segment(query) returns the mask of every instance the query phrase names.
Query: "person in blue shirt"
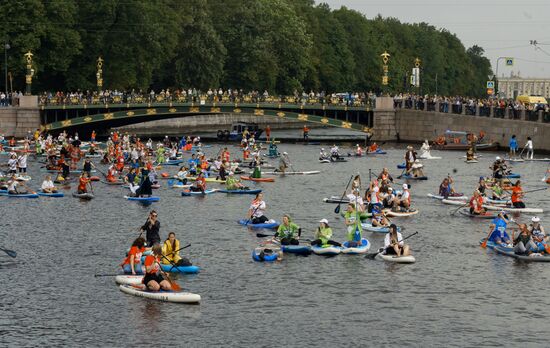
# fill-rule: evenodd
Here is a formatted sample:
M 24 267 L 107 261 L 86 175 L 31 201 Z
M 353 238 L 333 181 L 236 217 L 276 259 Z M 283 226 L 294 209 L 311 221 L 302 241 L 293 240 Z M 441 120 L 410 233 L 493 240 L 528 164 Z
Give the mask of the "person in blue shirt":
M 508 221 L 505 211 L 500 211 L 497 217 L 491 222 L 490 229 L 492 232 L 488 240 L 498 244 L 511 244 L 511 240 L 510 236 L 506 233 L 506 229 Z
M 519 147 L 516 139 L 516 135 L 512 135 L 512 136 L 509 142 L 509 157 L 511 158 L 515 158 L 516 156 L 517 151 Z
M 192 154 L 192 156 L 188 161 L 189 173 L 192 175 L 196 175 L 197 173 L 197 167 L 198 161 L 195 154 Z

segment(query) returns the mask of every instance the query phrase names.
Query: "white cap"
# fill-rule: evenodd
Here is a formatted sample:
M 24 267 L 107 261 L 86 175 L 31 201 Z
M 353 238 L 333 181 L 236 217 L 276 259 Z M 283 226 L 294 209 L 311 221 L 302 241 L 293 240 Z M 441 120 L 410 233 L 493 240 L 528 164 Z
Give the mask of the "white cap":
M 499 210 L 499 214 L 501 214 L 505 215 L 506 213 L 506 211 L 505 210 L 501 210 L 500 212 Z
M 322 151 L 324 151 L 324 148 L 321 148 Z
M 283 155 L 288 155 L 288 153 L 287 152 L 283 152 Z
M 496 156 L 496 160 L 500 160 L 502 158 L 500 156 Z
M 328 225 L 328 220 L 326 219 L 322 219 L 318 222 L 323 223 L 324 223 Z
M 532 218 L 531 221 L 534 222 L 540 222 L 540 218 L 536 216 Z
M 408 189 L 408 184 L 403 184 L 403 188 L 406 189 Z

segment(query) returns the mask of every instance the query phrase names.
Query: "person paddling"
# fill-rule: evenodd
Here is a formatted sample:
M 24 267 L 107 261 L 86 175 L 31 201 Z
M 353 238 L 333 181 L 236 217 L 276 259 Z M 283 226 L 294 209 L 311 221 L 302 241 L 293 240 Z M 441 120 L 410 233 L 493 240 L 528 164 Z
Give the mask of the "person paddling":
M 141 262 L 142 255 L 145 250 L 145 242 L 146 242 L 144 238 L 140 236 L 134 240 L 129 251 L 127 256 L 121 265 L 125 274 L 130 274 L 134 275 L 139 274 L 143 274 L 143 270 Z
M 8 194 L 13 195 L 23 194 L 27 194 L 29 192 L 29 188 L 24 183 L 17 180 L 16 175 L 17 174 L 13 174 L 11 178 L 8 182 L 7 188 Z M 16 187 L 21 186 L 25 188 L 25 191 L 21 191 Z
M 397 231 L 397 227 L 394 223 L 389 226 L 389 233 L 386 234 L 384 241 L 384 249 L 383 254 L 388 255 L 397 255 L 397 257 L 404 256 L 410 256 L 410 247 L 404 243 L 402 235 Z
M 202 171 L 200 172 L 199 172 L 191 188 L 191 191 L 196 192 L 200 192 L 205 193 L 206 189 L 206 179 L 205 179 Z
M 170 282 L 163 277 L 161 273 L 160 260 L 162 256 L 162 248 L 159 244 L 155 244 L 152 249 L 152 254 L 146 256 L 144 264 L 146 273 L 143 279 L 143 284 L 145 284 L 149 290 L 154 291 L 158 291 L 161 289 L 166 291 L 171 290 L 171 286 Z
M 186 258 L 180 256 L 180 241 L 176 237 L 175 232 L 170 232 L 162 247 L 162 251 L 164 256 L 161 262 L 164 264 L 170 264 L 178 266 L 192 266 L 191 262 Z
M 482 205 L 483 205 L 483 198 L 479 192 L 478 190 L 477 190 L 473 192 L 473 196 L 471 198 L 469 202 L 470 212 L 470 214 L 475 215 L 480 215 L 485 213 L 485 210 Z
M 329 226 L 329 223 L 327 219 L 321 219 L 319 222 L 319 226 L 316 231 L 314 235 L 314 239 L 311 243 L 312 246 L 319 246 L 324 247 L 329 245 L 340 246 L 342 245 L 335 241 L 331 240 L 333 234 L 332 230 Z
M 496 244 L 502 244 L 507 245 L 511 244 L 511 237 L 507 234 L 506 230 L 508 221 L 508 217 L 505 211 L 501 210 L 495 218 L 493 219 L 489 228 L 491 232 L 488 240 Z
M 289 215 L 285 214 L 282 219 L 282 223 L 279 227 L 274 237 L 280 241 L 281 245 L 299 245 L 299 238 L 301 230 L 297 224 L 293 223 Z
M 265 223 L 269 220 L 264 214 L 266 208 L 266 204 L 263 200 L 263 193 L 258 193 L 253 201 L 252 201 L 248 211 L 248 216 L 252 224 L 256 224 Z
M 41 187 L 42 192 L 47 193 L 57 193 L 58 191 L 54 184 L 52 180 L 51 175 L 46 175 L 45 179 L 42 184 Z
M 538 249 L 532 238 L 531 234 L 529 230 L 525 224 L 520 224 L 519 226 L 520 232 L 516 238 L 513 234 L 514 244 L 514 252 L 519 255 L 529 255 Z
M 455 192 L 454 191 L 451 186 L 453 182 L 452 178 L 449 176 L 445 178 L 444 178 L 439 188 L 439 195 L 445 198 L 446 199 L 451 195 Z
M 540 223 L 541 219 L 536 216 L 531 219 L 531 223 L 528 228 L 532 236 L 534 242 L 537 246 L 538 252 L 545 252 L 550 255 L 550 247 L 547 243 L 549 238 L 545 233 L 544 229 Z
M 524 208 L 526 207 L 522 199 L 524 195 L 520 180 L 517 180 L 513 187 L 512 188 L 512 192 L 511 199 L 513 207 L 518 208 Z
M 239 181 L 241 180 L 236 179 L 233 172 L 229 172 L 229 176 L 227 177 L 225 185 L 227 190 L 241 190 L 247 188 Z
M 290 165 L 290 160 L 287 152 L 283 152 L 282 156 L 280 158 L 279 162 L 279 166 L 278 170 L 284 174 L 287 168 L 288 169 Z
M 77 193 L 79 194 L 83 194 L 88 192 L 87 190 L 88 186 L 89 186 L 91 190 L 91 182 L 86 172 L 83 172 L 79 178 L 79 184 L 77 189 Z

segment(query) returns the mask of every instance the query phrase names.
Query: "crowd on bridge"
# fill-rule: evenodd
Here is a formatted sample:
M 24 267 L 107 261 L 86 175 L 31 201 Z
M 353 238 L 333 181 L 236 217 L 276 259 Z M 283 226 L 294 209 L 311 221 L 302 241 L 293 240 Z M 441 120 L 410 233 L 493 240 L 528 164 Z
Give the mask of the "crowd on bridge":
M 293 94 L 289 96 L 275 95 L 271 94 L 266 90 L 262 92 L 255 90 L 246 92 L 241 89 L 233 89 L 211 88 L 204 92 L 195 88 L 181 89 L 163 89 L 159 91 L 152 90 L 146 91 L 133 89 L 129 91 L 109 90 L 99 91 L 81 90 L 66 92 L 61 91 L 53 92 L 43 92 L 39 97 L 39 105 L 70 105 L 93 104 L 117 104 L 166 103 L 170 102 L 181 103 L 191 102 L 196 103 L 278 103 L 301 104 L 325 104 L 345 106 L 372 106 L 376 97 L 374 93 L 355 92 L 335 93 L 328 94 L 323 91 L 317 92 L 312 91 L 308 92 L 295 90 Z
M 514 118 L 519 118 L 523 111 L 535 113 L 539 111 L 548 112 L 550 111 L 548 104 L 526 104 L 510 98 L 477 98 L 458 96 L 451 97 L 445 96 L 437 96 L 409 94 L 398 94 L 393 97 L 395 108 L 401 108 L 442 112 L 446 113 L 463 114 L 470 115 L 489 116 L 492 107 L 496 117 L 504 117 L 506 110 Z

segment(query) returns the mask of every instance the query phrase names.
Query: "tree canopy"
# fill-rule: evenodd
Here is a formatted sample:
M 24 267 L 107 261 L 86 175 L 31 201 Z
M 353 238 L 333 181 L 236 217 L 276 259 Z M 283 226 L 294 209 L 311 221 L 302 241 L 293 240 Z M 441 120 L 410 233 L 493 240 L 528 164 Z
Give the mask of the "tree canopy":
M 345 7 L 333 11 L 327 4 L 317 4 L 310 0 L 146 0 L 16 0 L 0 2 L 0 41 L 10 45 L 8 52 L 8 69 L 14 77 L 14 89 L 24 90 L 25 64 L 23 54 L 29 50 L 34 53 L 34 70 L 33 91 L 96 89 L 96 60 L 100 55 L 103 59 L 104 88 L 121 90 L 136 89 L 186 88 L 193 87 L 204 90 L 217 87 L 250 90 L 266 90 L 273 94 L 287 94 L 304 91 L 347 92 L 351 91 L 380 92 L 382 69 L 381 53 L 387 51 L 391 56 L 389 64 L 389 85 L 384 90 L 391 93 L 410 92 L 449 95 L 483 96 L 486 77 L 492 74 L 490 63 L 481 47 L 475 46 L 467 49 L 454 34 L 426 23 L 408 24 L 393 18 L 376 17 L 369 19 L 363 14 Z M 421 89 L 409 86 L 409 77 L 417 56 L 421 61 Z

